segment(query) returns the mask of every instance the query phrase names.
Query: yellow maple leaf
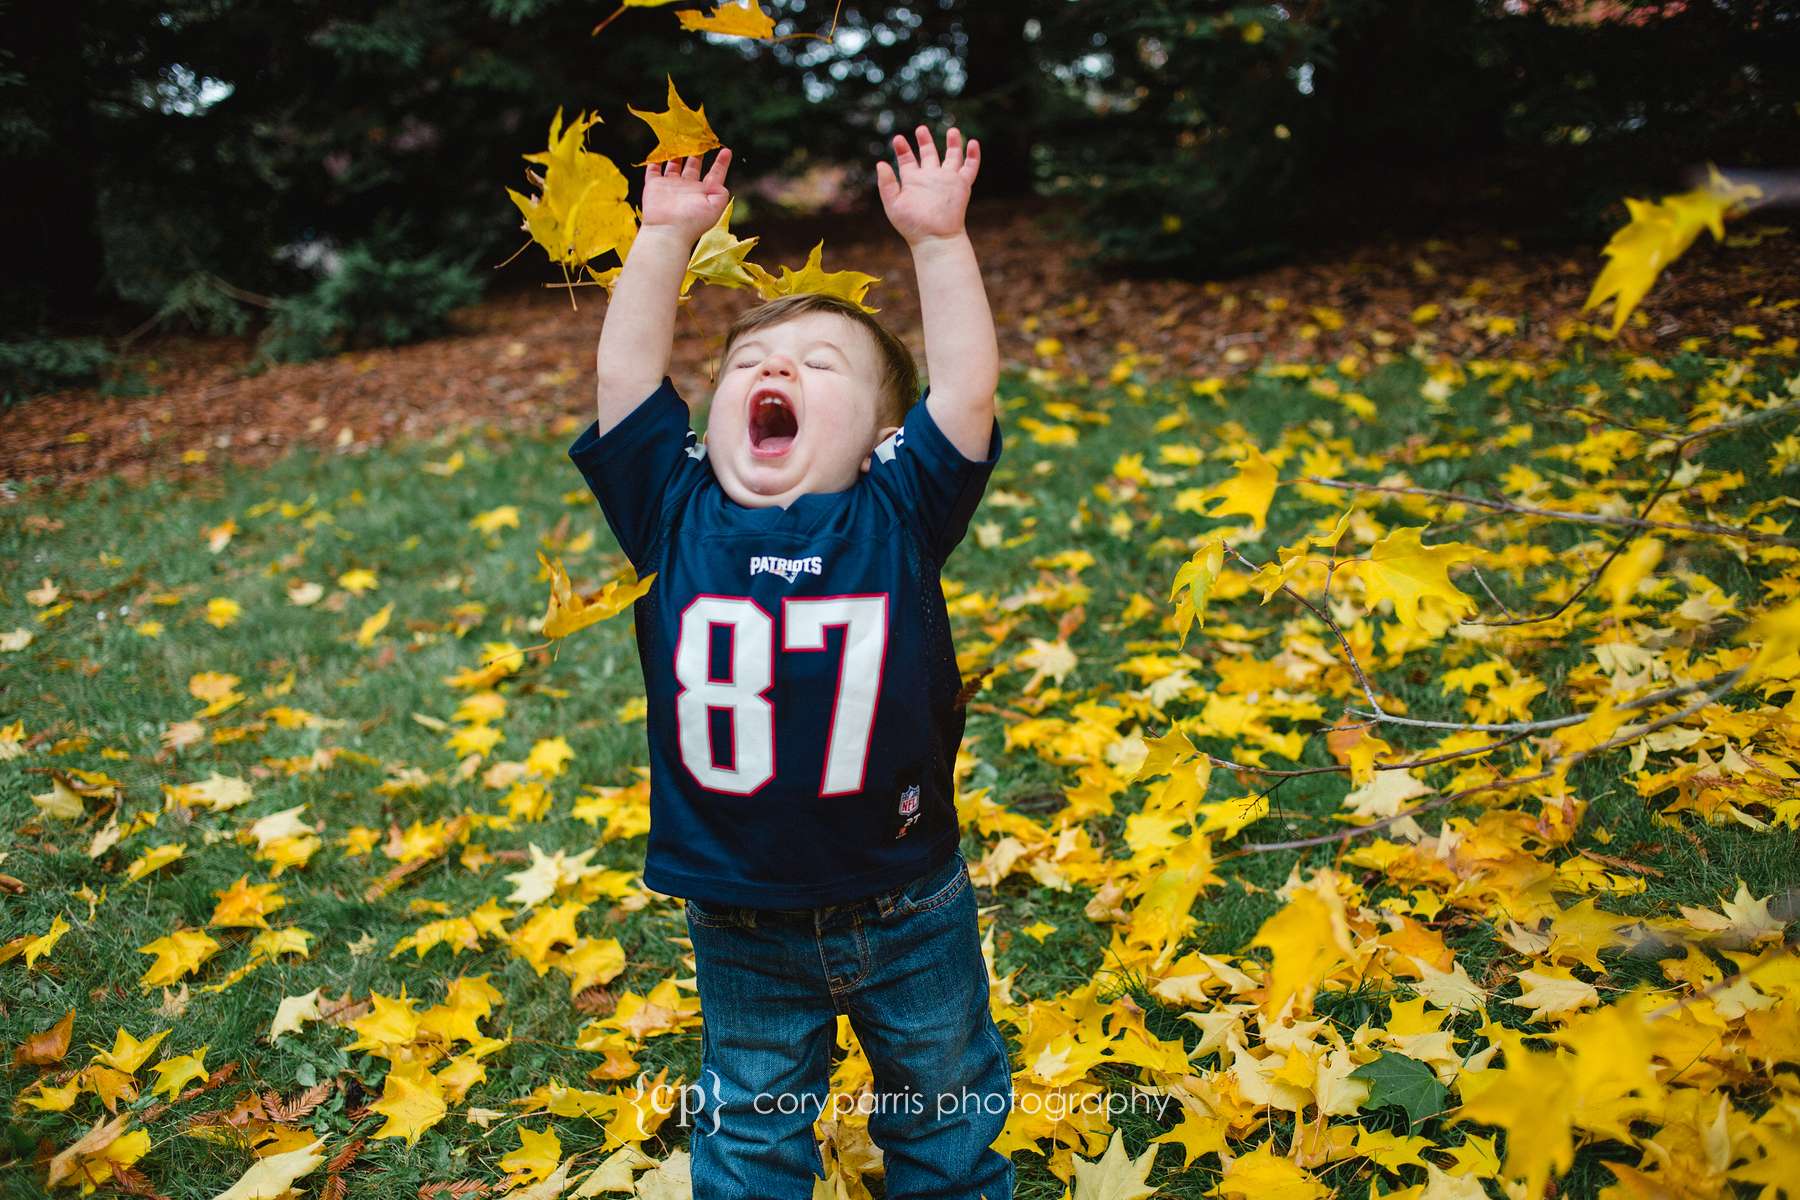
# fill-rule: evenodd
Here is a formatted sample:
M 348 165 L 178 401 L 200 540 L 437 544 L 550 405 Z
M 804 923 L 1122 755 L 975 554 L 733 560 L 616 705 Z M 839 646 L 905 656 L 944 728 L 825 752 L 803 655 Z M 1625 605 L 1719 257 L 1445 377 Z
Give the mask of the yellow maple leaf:
M 551 590 L 541 632 L 549 639 L 561 638 L 595 623 L 616 616 L 648 592 L 656 576 L 654 572 L 640 581 L 628 563 L 622 575 L 598 590 L 584 596 L 576 594 L 560 559 L 552 563 L 539 551 L 538 560 L 550 574 Z
M 207 925 L 223 928 L 269 928 L 265 915 L 286 906 L 287 900 L 279 894 L 279 885 L 273 883 L 249 885 L 247 875 L 243 875 L 230 888 L 213 892 L 219 900 Z
M 96 1052 L 92 1060 L 93 1064 L 109 1067 L 127 1074 L 134 1073 L 157 1047 L 173 1030 L 166 1029 L 158 1032 L 141 1041 L 122 1027 L 117 1028 L 113 1045 L 110 1049 L 91 1046 Z
M 211 1077 L 204 1066 L 204 1058 L 208 1048 L 204 1045 L 189 1054 L 168 1058 L 154 1065 L 153 1069 L 158 1078 L 152 1089 L 153 1094 L 164 1094 L 173 1099 L 187 1084 L 195 1079 L 206 1081 Z
M 553 1126 L 548 1126 L 542 1131 L 535 1131 L 521 1124 L 518 1129 L 520 1147 L 504 1156 L 499 1163 L 501 1170 L 509 1172 L 526 1172 L 536 1181 L 550 1177 L 561 1160 L 561 1145 Z
M 1701 187 L 1654 202 L 1625 198 L 1631 221 L 1614 234 L 1602 251 L 1609 260 L 1597 278 L 1582 311 L 1597 308 L 1609 299 L 1614 303 L 1611 330 L 1615 335 L 1663 270 L 1689 248 L 1702 228 L 1709 229 L 1716 240 L 1723 240 L 1723 221 L 1751 199 L 1762 196 L 1762 191 L 1753 184 L 1732 184 L 1709 164 L 1709 181 Z
M 1238 1200 L 1325 1200 L 1335 1193 L 1298 1164 L 1274 1153 L 1272 1141 L 1265 1141 L 1253 1151 L 1233 1158 L 1216 1186 L 1206 1195 Z
M 367 568 L 355 568 L 341 574 L 337 580 L 338 586 L 357 595 L 379 587 L 378 574 Z
M 134 882 L 143 878 L 164 866 L 180 858 L 185 854 L 186 848 L 183 843 L 170 843 L 149 848 L 145 851 L 127 867 L 125 874 L 128 882 Z
M 1076 1200 L 1144 1200 L 1157 1194 L 1158 1189 L 1147 1184 L 1147 1176 L 1154 1165 L 1158 1146 L 1153 1143 L 1134 1161 L 1125 1150 L 1121 1132 L 1115 1129 L 1101 1158 L 1090 1161 L 1074 1156 L 1070 1162 L 1074 1172 L 1073 1193 Z
M 526 174 L 542 190 L 539 196 L 527 196 L 508 188 L 508 194 L 524 217 L 523 227 L 553 262 L 576 269 L 612 249 L 622 253 L 636 233 L 637 218 L 627 199 L 629 187 L 625 176 L 609 158 L 585 149 L 585 133 L 602 118 L 580 113 L 565 127 L 560 106 L 550 124 L 546 151 L 522 156 L 525 160 L 545 167 L 541 175 Z
M 1174 617 L 1179 635 L 1178 648 L 1183 647 L 1191 626 L 1196 623 L 1204 627 L 1204 609 L 1223 567 L 1224 546 L 1221 538 L 1207 540 L 1176 573 L 1170 597 L 1175 603 Z
M 691 11 L 680 11 L 676 13 L 680 26 L 685 30 L 714 33 L 725 36 L 739 36 L 760 39 L 773 38 L 775 26 L 773 20 L 761 7 L 757 0 L 747 0 L 743 3 L 721 1 L 711 12 L 704 15 Z
M 1609 563 L 1597 583 L 1597 590 L 1608 598 L 1614 617 L 1618 619 L 1624 606 L 1635 594 L 1640 583 L 1649 576 L 1663 556 L 1664 544 L 1656 538 L 1640 537 Z
M 799 273 L 783 265 L 780 278 L 771 275 L 757 264 L 746 262 L 745 267 L 754 280 L 759 294 L 766 301 L 785 295 L 804 293 L 817 293 L 836 296 L 856 304 L 866 312 L 873 313 L 881 311 L 861 303 L 869 285 L 881 281 L 879 277 L 851 270 L 825 272 L 822 267 L 822 239 L 813 247 Z
M 544 778 L 554 778 L 560 775 L 575 755 L 572 748 L 563 736 L 536 740 L 527 757 L 526 764 L 528 773 Z
M 1550 1176 L 1567 1171 L 1573 1160 L 1572 1126 L 1576 1101 L 1573 1073 L 1566 1055 L 1534 1052 L 1522 1048 L 1508 1050 L 1504 1069 L 1462 1075 L 1460 1084 L 1465 1100 L 1454 1116 L 1455 1121 L 1475 1121 L 1500 1128 L 1507 1133 L 1507 1153 L 1502 1170 L 1508 1177 L 1525 1180 L 1527 1196 L 1543 1196 Z M 1473 1083 L 1481 1079 L 1478 1093 Z
M 1248 516 L 1259 534 L 1266 526 L 1266 516 L 1279 481 L 1276 467 L 1252 444 L 1232 477 L 1202 490 L 1200 499 L 1217 500 L 1217 504 L 1203 515 L 1217 517 L 1232 513 Z
M 1047 675 L 1060 685 L 1069 672 L 1078 665 L 1078 659 L 1064 638 L 1050 642 L 1031 636 L 1028 648 L 1013 657 L 1014 666 L 1033 670 L 1022 690 L 1025 694 L 1032 694 Z
M 234 622 L 241 613 L 241 606 L 234 600 L 227 597 L 215 597 L 207 601 L 205 620 L 217 628 L 224 628 Z
M 747 239 L 736 238 L 729 231 L 729 223 L 735 199 L 730 199 L 718 221 L 701 236 L 692 254 L 680 288 L 680 295 L 686 296 L 693 283 L 701 279 L 710 284 L 734 288 L 754 287 L 755 281 L 745 257 L 759 239 L 754 237 Z
M 648 123 L 658 138 L 658 143 L 647 159 L 634 165 L 640 166 L 703 154 L 723 144 L 705 119 L 704 106 L 690 108 L 679 95 L 671 77 L 666 77 L 668 81 L 667 110 L 661 113 L 653 113 L 628 106 L 628 111 Z
M 1755 654 L 1744 677 L 1746 684 L 1754 679 L 1788 679 L 1800 673 L 1800 599 L 1759 615 L 1739 636 L 1754 648 Z
M 502 505 L 479 514 L 469 520 L 469 527 L 484 534 L 492 535 L 504 528 L 520 528 L 520 510 L 514 505 Z
M 1322 980 L 1351 957 L 1352 950 L 1342 918 L 1313 888 L 1296 889 L 1286 906 L 1264 922 L 1250 944 L 1270 948 L 1274 958 L 1267 975 L 1264 1011 L 1276 1015 L 1291 998 L 1299 1011 L 1308 1011 Z
M 1482 553 L 1478 546 L 1453 542 L 1424 547 L 1419 539 L 1426 527 L 1394 529 L 1371 548 L 1367 556 L 1342 561 L 1339 573 L 1352 573 L 1364 583 L 1368 604 L 1372 607 L 1384 599 L 1392 601 L 1397 618 L 1405 625 L 1425 629 L 1419 620 L 1419 607 L 1425 598 L 1434 597 L 1461 614 L 1475 611 L 1475 601 L 1449 581 L 1448 568 L 1454 563 L 1474 559 Z
M 423 1059 L 396 1062 L 385 1078 L 382 1098 L 368 1107 L 387 1118 L 382 1127 L 370 1136 L 377 1138 L 404 1137 L 410 1147 L 424 1131 L 441 1121 L 448 1111 L 442 1081 L 430 1073 Z
M 417 999 L 407 996 L 404 984 L 398 997 L 389 997 L 378 992 L 370 994 L 371 1011 L 348 1024 L 359 1036 L 345 1048 L 347 1052 L 365 1049 L 396 1062 L 403 1057 L 403 1051 L 419 1038 L 419 1016 L 415 1009 Z
M 322 1138 L 316 1138 L 296 1148 L 258 1159 L 233 1186 L 220 1194 L 213 1200 L 259 1200 L 291 1194 L 295 1181 L 312 1171 L 325 1160 Z
M 156 956 L 156 961 L 140 979 L 140 986 L 146 990 L 171 984 L 191 973 L 221 949 L 220 943 L 204 932 L 197 930 L 178 930 L 138 948 L 138 952 Z
M 705 16 L 691 11 L 681 11 L 674 16 L 683 29 L 710 34 L 721 34 L 727 38 L 774 38 L 776 34 L 776 23 L 756 0 L 743 0 L 743 4 L 731 4 L 723 2 Z
M 268 1037 L 272 1043 L 285 1033 L 299 1032 L 306 1023 L 321 1019 L 319 1005 L 322 989 L 316 988 L 307 993 L 283 998 L 279 1003 L 277 1013 L 272 1022 Z
M 388 624 L 395 605 L 390 602 L 363 621 L 354 637 L 355 644 L 362 647 L 369 647 L 375 638 Z

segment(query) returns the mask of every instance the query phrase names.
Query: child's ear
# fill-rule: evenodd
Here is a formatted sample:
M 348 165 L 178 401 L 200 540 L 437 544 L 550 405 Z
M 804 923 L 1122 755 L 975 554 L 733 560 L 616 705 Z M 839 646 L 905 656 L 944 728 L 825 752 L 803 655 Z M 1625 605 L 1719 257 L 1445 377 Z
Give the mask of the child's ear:
M 899 426 L 888 426 L 878 430 L 875 440 L 875 445 L 878 446 L 902 428 Z M 861 465 L 861 472 L 866 473 L 870 470 L 873 459 L 873 449 L 870 454 L 866 455 Z

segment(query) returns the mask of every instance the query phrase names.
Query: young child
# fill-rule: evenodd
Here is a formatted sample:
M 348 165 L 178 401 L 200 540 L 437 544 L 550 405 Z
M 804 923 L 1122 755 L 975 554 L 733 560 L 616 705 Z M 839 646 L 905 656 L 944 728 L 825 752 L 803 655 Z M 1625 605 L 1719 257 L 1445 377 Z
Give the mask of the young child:
M 743 314 L 729 330 L 703 442 L 667 374 L 679 287 L 696 241 L 724 212 L 729 149 L 721 148 L 704 177 L 698 157 L 646 169 L 641 227 L 608 306 L 597 354 L 599 416 L 569 450 L 637 572 L 658 576 L 634 612 L 648 703 L 652 819 L 643 878 L 650 889 L 684 898 L 702 1009 L 701 1099 L 691 1138 L 693 1193 L 702 1200 L 803 1200 L 824 1169 L 811 1126 L 828 1103 L 841 1115 L 849 1100 L 826 1098 L 837 1013 L 847 1014 L 873 1069 L 876 1096 L 863 1102 L 892 1200 L 1010 1200 L 1013 1166 L 993 1149 L 1013 1100 L 1007 1046 L 989 1011 L 989 984 L 953 800 L 952 768 L 965 723 L 939 568 L 964 533 L 1002 448 L 994 401 L 999 359 L 993 322 L 964 218 L 980 148 L 949 129 L 943 159 L 923 125 L 916 156 L 905 136 L 893 139 L 898 169 L 879 162 L 876 183 L 887 217 L 913 250 L 932 383 L 914 403 L 917 372 L 906 346 L 853 304 L 817 294 L 782 297 Z

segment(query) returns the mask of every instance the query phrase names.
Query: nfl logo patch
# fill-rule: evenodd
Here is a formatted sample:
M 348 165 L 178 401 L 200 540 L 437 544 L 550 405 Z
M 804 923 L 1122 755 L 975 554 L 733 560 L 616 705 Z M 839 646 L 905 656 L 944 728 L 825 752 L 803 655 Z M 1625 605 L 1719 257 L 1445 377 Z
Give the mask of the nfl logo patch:
M 919 800 L 920 790 L 918 785 L 910 785 L 904 790 L 899 805 L 899 811 L 901 815 L 910 815 L 916 812 L 919 806 Z

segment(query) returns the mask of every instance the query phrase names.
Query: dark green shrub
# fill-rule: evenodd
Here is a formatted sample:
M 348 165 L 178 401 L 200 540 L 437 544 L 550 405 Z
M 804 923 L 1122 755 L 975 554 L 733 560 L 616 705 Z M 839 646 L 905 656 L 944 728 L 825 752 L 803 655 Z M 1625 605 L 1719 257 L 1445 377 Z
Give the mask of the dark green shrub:
M 349 349 L 405 344 L 445 332 L 450 311 L 480 298 L 482 282 L 464 266 L 438 254 L 416 259 L 380 259 L 360 243 L 343 253 L 337 268 L 310 292 L 277 301 L 260 349 L 265 357 L 279 361 L 302 361 Z
M 102 371 L 114 363 L 116 358 L 98 337 L 44 338 L 0 342 L 0 407 L 38 394 L 94 382 Z

